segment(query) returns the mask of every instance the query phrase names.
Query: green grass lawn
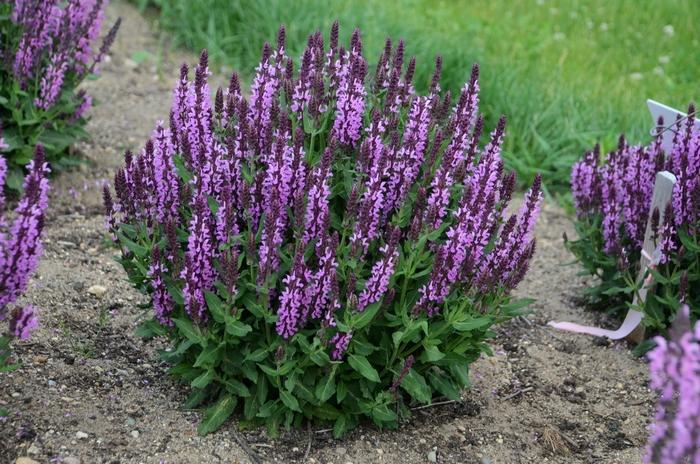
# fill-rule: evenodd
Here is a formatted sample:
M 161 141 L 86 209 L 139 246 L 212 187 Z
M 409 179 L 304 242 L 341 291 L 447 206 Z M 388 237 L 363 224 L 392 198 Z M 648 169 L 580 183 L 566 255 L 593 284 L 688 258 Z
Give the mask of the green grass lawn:
M 651 97 L 681 109 L 700 97 L 700 0 L 397 0 L 393 1 L 361 0 L 352 2 L 303 0 L 133 0 L 157 5 L 160 24 L 182 45 L 195 50 L 207 47 L 213 59 L 249 77 L 258 61 L 263 41 L 274 41 L 279 23 L 287 26 L 290 50 L 298 57 L 308 33 L 320 28 L 326 34 L 333 19 L 340 19 L 342 35 L 347 38 L 355 26 L 362 30 L 367 59 L 376 60 L 386 36 L 406 39 L 408 52 L 418 58 L 417 85 L 427 86 L 436 53 L 444 57 L 443 88 L 458 90 L 468 77 L 472 62 L 481 64 L 482 105 L 490 129 L 502 112 L 509 118 L 505 157 L 509 166 L 517 170 L 522 181 L 528 182 L 536 172 L 542 172 L 549 192 L 567 191 L 570 164 L 598 140 L 607 149 L 614 147 L 619 133 L 625 132 L 632 141 L 648 141 L 651 124 L 644 100 Z

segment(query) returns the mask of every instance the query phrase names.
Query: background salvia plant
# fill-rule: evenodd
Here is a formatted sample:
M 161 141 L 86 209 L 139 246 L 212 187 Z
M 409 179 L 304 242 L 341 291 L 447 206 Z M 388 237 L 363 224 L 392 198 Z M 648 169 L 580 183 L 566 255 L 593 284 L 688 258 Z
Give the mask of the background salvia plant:
M 700 395 L 700 323 L 691 326 L 689 306 L 684 305 L 673 324 L 669 341 L 661 337 L 656 337 L 657 346 L 648 354 L 650 365 L 651 386 L 659 395 L 655 417 L 655 422 L 651 427 L 651 434 L 647 447 L 645 463 L 663 464 L 692 463 L 700 463 L 700 403 L 698 399 Z
M 455 99 L 440 90 L 440 57 L 426 96 L 417 94 L 412 82 L 417 63 L 404 55 L 404 43 L 388 40 L 372 73 L 363 55 L 360 34 L 356 29 L 347 47 L 338 42 L 338 23 L 333 24 L 328 45 L 320 32 L 313 33 L 297 65 L 285 52 L 285 29 L 280 29 L 276 47 L 265 44 L 248 99 L 242 94 L 237 74 L 209 100 L 207 51 L 202 54 L 191 81 L 188 67 L 183 64 L 167 126 L 160 123 L 140 154 L 126 153 L 125 166 L 114 175 L 115 197 L 105 188 L 106 222 L 121 253 L 121 261 L 134 285 L 152 296 L 153 318 L 138 329 L 143 336 L 166 335 L 173 345 L 161 355 L 172 364 L 171 372 L 192 386 L 188 407 L 210 402 L 199 430 L 204 433 L 217 429 L 238 406 L 244 424 L 266 424 L 271 434 L 306 420 L 332 422 L 337 437 L 366 417 L 380 426 L 395 427 L 413 403 L 428 403 L 440 395 L 457 400 L 468 381 L 468 365 L 489 349 L 490 326 L 516 316 L 527 301 L 511 302 L 509 292 L 521 281 L 536 247 L 532 234 L 542 195 L 539 177 L 515 214 L 507 214 L 516 176 L 504 173 L 500 154 L 506 123 L 502 117 L 483 149 L 478 141 L 485 127 L 478 109 L 478 67 Z
M 4 129 L 5 154 L 8 166 L 7 187 L 14 190 L 21 189 L 23 175 L 22 168 L 31 160 L 34 147 L 39 143 L 44 146 L 47 161 L 56 169 L 77 162 L 68 156 L 68 147 L 77 140 L 84 137 L 85 111 L 92 105 L 92 98 L 83 90 L 77 90 L 78 85 L 87 77 L 95 74 L 97 65 L 103 60 L 115 38 L 120 22 L 116 22 L 97 49 L 93 45 L 100 32 L 107 0 L 10 0 L 0 2 L 0 121 Z
M 49 185 L 47 177 L 49 169 L 42 146 L 37 146 L 34 158 L 27 167 L 28 173 L 23 182 L 24 192 L 11 214 L 5 214 L 6 202 L 3 189 L 8 170 L 6 159 L 0 155 L 0 321 L 8 321 L 8 331 L 0 337 L 0 373 L 18 368 L 17 364 L 10 364 L 10 343 L 13 338 L 27 339 L 31 331 L 37 327 L 38 321 L 36 309 L 30 305 L 19 306 L 14 304 L 26 288 L 29 280 L 36 269 L 42 252 L 41 235 L 44 223 L 44 214 L 48 204 L 48 195 Z M 4 411 L 0 410 L 0 415 L 4 415 Z
M 672 199 L 665 211 L 651 211 L 651 223 L 656 246 L 655 260 L 659 263 L 650 270 L 656 290 L 649 294 L 641 309 L 645 314 L 644 324 L 656 331 L 664 332 L 684 302 L 692 308 L 700 308 L 700 242 L 698 238 L 700 227 L 700 132 L 693 128 L 694 121 L 690 117 L 675 134 L 671 153 L 662 152 L 660 135 L 647 146 L 630 146 L 621 136 L 618 149 L 608 154 L 601 164 L 598 146 L 573 166 L 571 179 L 573 195 L 577 213 L 577 240 L 567 241 L 567 245 L 589 273 L 599 278 L 598 284 L 590 290 L 590 296 L 602 306 L 618 312 L 630 305 L 634 294 L 642 283 L 637 281 L 640 256 L 650 210 L 656 172 L 667 170 L 677 177 Z M 690 317 L 695 320 L 700 316 L 700 312 L 693 310 Z M 691 105 L 688 112 L 693 113 L 695 108 Z

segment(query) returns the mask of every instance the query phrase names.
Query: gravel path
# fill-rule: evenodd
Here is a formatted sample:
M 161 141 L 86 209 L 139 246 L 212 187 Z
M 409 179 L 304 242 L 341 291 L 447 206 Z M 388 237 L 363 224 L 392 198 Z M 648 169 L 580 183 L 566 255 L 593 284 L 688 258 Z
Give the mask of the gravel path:
M 13 413 L 0 427 L 0 462 L 127 463 L 251 463 L 241 444 L 256 453 L 261 462 L 358 464 L 363 463 L 631 463 L 640 461 L 654 398 L 646 386 L 648 379 L 644 363 L 631 355 L 628 345 L 552 331 L 544 326 L 550 318 L 608 324 L 574 303 L 585 285 L 575 266 L 564 266 L 571 258 L 562 245 L 561 233 L 574 234 L 568 218 L 556 205 L 545 205 L 537 228 L 538 250 L 531 271 L 516 293 L 536 298 L 531 314 L 499 328 L 494 344 L 495 356 L 478 361 L 472 368 L 473 385 L 462 402 L 423 409 L 397 431 L 382 431 L 367 425 L 336 441 L 325 431 L 293 431 L 272 442 L 262 430 L 237 432 L 235 420 L 213 435 L 202 437 L 195 434 L 200 412 L 180 409 L 188 388 L 174 383 L 157 357 L 158 341 L 145 343 L 133 335 L 145 298 L 130 288 L 103 235 L 99 184 L 120 165 L 125 148 L 138 149 L 159 119 L 167 115 L 171 90 L 181 61 L 195 62 L 195 56 L 170 50 L 132 6 L 115 0 L 108 9 L 108 20 L 124 17 L 121 31 L 101 79 L 85 85 L 101 104 L 92 110 L 88 129 L 94 138 L 79 147 L 92 162 L 84 168 L 61 176 L 53 182 L 52 208 L 47 221 L 44 260 L 24 300 L 42 308 L 42 325 L 29 342 L 15 344 L 15 353 L 24 366 L 16 372 L 0 376 L 0 404 Z

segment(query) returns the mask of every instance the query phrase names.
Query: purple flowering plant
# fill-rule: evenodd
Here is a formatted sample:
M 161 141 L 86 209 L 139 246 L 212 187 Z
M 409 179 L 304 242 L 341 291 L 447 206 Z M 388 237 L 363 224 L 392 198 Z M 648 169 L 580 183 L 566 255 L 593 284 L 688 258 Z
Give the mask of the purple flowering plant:
M 347 47 L 338 42 L 338 23 L 333 24 L 328 45 L 319 31 L 311 35 L 298 65 L 285 53 L 285 30 L 281 27 L 276 47 L 266 44 L 247 98 L 235 73 L 227 88 L 210 97 L 207 51 L 203 51 L 192 80 L 187 66 L 183 64 L 167 126 L 160 122 L 140 153 L 126 153 L 125 166 L 115 174 L 114 193 L 105 188 L 106 221 L 132 284 L 151 295 L 152 317 L 138 329 L 143 336 L 168 336 L 173 346 L 162 355 L 172 366 L 171 372 L 191 385 L 190 407 L 208 403 L 200 432 L 215 431 L 238 407 L 244 424 L 266 424 L 271 434 L 306 420 L 331 422 L 337 437 L 366 418 L 383 427 L 396 427 L 413 403 L 428 403 L 439 396 L 457 399 L 468 382 L 468 365 L 488 350 L 491 327 L 520 313 L 528 301 L 511 301 L 509 293 L 523 278 L 535 249 L 533 230 L 542 197 L 539 177 L 514 215 L 507 212 L 516 177 L 505 172 L 500 155 L 506 120 L 502 118 L 483 147 L 479 142 L 485 125 L 478 111 L 478 66 L 456 99 L 440 91 L 440 57 L 427 95 L 418 95 L 412 83 L 416 62 L 404 56 L 404 43 L 388 41 L 371 74 L 357 29 Z
M 0 151 L 4 151 L 8 167 L 6 186 L 13 190 L 21 190 L 24 166 L 31 161 L 35 145 L 40 144 L 44 146 L 47 160 L 55 170 L 76 163 L 68 154 L 68 147 L 76 141 L 87 136 L 83 128 L 86 122 L 85 111 L 93 104 L 90 95 L 77 88 L 84 79 L 96 75 L 98 65 L 104 58 L 116 35 L 120 20 L 116 22 L 97 49 L 94 44 L 100 33 L 107 0 L 9 0 L 0 2 L 0 122 L 4 129 L 4 140 L 0 142 Z
M 700 131 L 694 128 L 692 118 L 681 123 L 675 132 L 672 150 L 666 154 L 661 148 L 661 137 L 663 121 L 659 121 L 657 135 L 647 146 L 630 146 L 624 138 L 620 137 L 618 148 L 601 160 L 598 145 L 573 166 L 571 178 L 573 198 L 577 214 L 576 227 L 578 239 L 566 241 L 567 246 L 588 273 L 598 278 L 597 284 L 588 290 L 588 295 L 597 306 L 619 314 L 632 304 L 633 297 L 643 283 L 637 280 L 645 231 L 649 220 L 655 243 L 657 264 L 648 271 L 653 279 L 654 291 L 648 294 L 645 302 L 636 308 L 646 314 L 643 323 L 654 332 L 665 333 L 683 304 L 688 304 L 692 308 L 700 308 L 700 242 L 698 235 L 700 228 Z M 677 179 L 671 201 L 665 211 L 650 211 L 656 174 L 664 170 L 673 173 Z M 700 311 L 696 309 L 690 312 L 693 321 L 700 317 Z M 691 104 L 689 115 L 695 111 Z
M 659 396 L 656 409 L 655 420 L 652 425 L 644 462 L 650 464 L 700 463 L 700 403 L 698 399 L 700 395 L 700 323 L 695 322 L 694 329 L 690 321 L 690 309 L 684 304 L 673 324 L 669 340 L 656 336 L 657 346 L 649 352 L 651 387 Z
M 48 203 L 49 184 L 47 177 L 49 169 L 45 160 L 43 147 L 37 146 L 34 159 L 26 166 L 28 173 L 23 182 L 24 192 L 11 213 L 6 214 L 6 200 L 2 190 L 8 173 L 7 163 L 4 157 L 0 155 L 0 322 L 7 321 L 7 331 L 0 338 L 0 373 L 16 369 L 17 364 L 10 364 L 10 343 L 12 339 L 26 340 L 38 324 L 37 310 L 31 305 L 19 306 L 15 305 L 16 301 L 26 288 L 30 278 L 36 269 L 42 252 L 41 235 L 44 223 L 44 216 Z

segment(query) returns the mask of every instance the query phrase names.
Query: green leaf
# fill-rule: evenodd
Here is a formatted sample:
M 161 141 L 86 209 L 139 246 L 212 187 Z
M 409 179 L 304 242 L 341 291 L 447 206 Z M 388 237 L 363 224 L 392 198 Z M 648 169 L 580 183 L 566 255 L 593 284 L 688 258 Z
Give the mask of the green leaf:
M 421 403 L 429 403 L 432 398 L 431 391 L 426 382 L 424 377 L 413 369 L 410 369 L 408 373 L 401 382 L 401 387 L 405 390 L 416 400 Z
M 314 416 L 324 420 L 336 420 L 341 414 L 339 410 L 329 403 L 324 403 L 320 405 L 313 408 L 313 414 Z
M 209 385 L 213 381 L 214 377 L 214 370 L 211 369 L 206 371 L 200 375 L 191 382 L 191 386 L 194 388 L 202 389 Z
M 290 409 L 294 411 L 301 412 L 298 400 L 294 395 L 286 390 L 282 389 L 280 392 L 280 397 L 283 403 Z
M 204 414 L 204 417 L 198 428 L 198 434 L 203 435 L 216 431 L 231 415 L 235 409 L 237 403 L 237 399 L 230 395 L 226 395 L 215 404 L 206 410 Z
M 263 348 L 260 348 L 250 353 L 245 357 L 245 361 L 259 362 L 265 359 L 267 355 L 267 349 Z
M 378 373 L 370 364 L 368 360 L 363 356 L 352 354 L 348 357 L 349 364 L 354 370 L 358 372 L 364 377 L 373 382 L 378 383 L 380 380 Z
M 382 305 L 382 301 L 379 301 L 370 305 L 362 312 L 356 314 L 354 319 L 351 325 L 354 332 L 363 328 L 369 324 L 373 319 Z
M 460 332 L 464 332 L 471 331 L 484 328 L 488 326 L 493 323 L 493 318 L 486 316 L 475 318 L 457 322 L 454 322 L 452 325 L 454 329 Z
M 248 397 L 251 395 L 249 390 L 247 386 L 237 380 L 233 379 L 224 380 L 224 384 L 227 390 L 231 393 L 241 397 Z
M 340 415 L 336 420 L 334 424 L 333 431 L 333 435 L 336 439 L 341 437 L 347 432 L 349 428 L 348 419 L 348 415 Z
M 233 336 L 238 337 L 243 337 L 252 331 L 252 327 L 238 320 L 231 318 L 226 318 L 226 332 Z
M 625 287 L 620 287 L 615 286 L 608 288 L 604 291 L 601 293 L 608 296 L 613 296 L 619 294 L 629 294 L 633 292 L 634 290 L 633 288 Z
M 202 350 L 192 366 L 196 367 L 200 367 L 202 366 L 211 367 L 215 366 L 219 364 L 221 355 L 225 345 L 224 343 L 214 344 L 215 343 L 210 343 Z
M 167 334 L 167 330 L 160 324 L 155 320 L 148 320 L 140 324 L 135 331 L 135 335 L 141 338 L 148 339 Z
M 204 344 L 204 340 L 199 330 L 200 329 L 195 328 L 190 320 L 186 318 L 172 318 L 172 320 L 180 331 L 180 333 L 193 342 L 202 345 Z
M 271 417 L 279 408 L 279 401 L 275 400 L 270 400 L 261 406 L 257 412 L 256 417 L 264 418 Z
M 502 312 L 509 315 L 514 316 L 518 315 L 522 313 L 520 310 L 530 305 L 536 301 L 532 298 L 522 298 L 505 305 L 502 305 L 501 308 Z
M 337 365 L 334 365 L 331 371 L 330 375 L 326 376 L 325 380 L 321 380 L 318 384 L 315 390 L 315 395 L 318 400 L 322 402 L 325 402 L 332 397 L 332 396 L 336 391 L 335 375 L 337 367 Z
M 439 392 L 446 397 L 451 400 L 458 401 L 460 398 L 460 390 L 454 385 L 450 379 L 444 376 L 431 371 L 428 374 L 428 378 L 432 386 Z
M 396 413 L 390 409 L 386 404 L 382 404 L 377 406 L 371 410 L 372 417 L 375 421 L 379 423 L 394 422 L 397 418 Z
M 120 243 L 126 247 L 130 251 L 139 258 L 143 258 L 147 256 L 149 252 L 147 248 L 143 246 L 138 244 L 125 236 L 120 230 L 117 230 L 116 234 Z
M 338 403 L 342 403 L 343 401 L 346 397 L 348 392 L 348 388 L 346 383 L 341 380 L 337 385 L 336 392 L 336 398 Z
M 205 401 L 209 395 L 209 392 L 205 389 L 196 389 L 189 395 L 183 406 L 185 409 L 190 410 L 195 408 Z
M 419 359 L 424 362 L 435 362 L 441 360 L 446 355 L 440 351 L 436 346 L 430 345 L 426 345 L 424 342 L 424 351 L 421 355 Z
M 207 306 L 212 316 L 215 321 L 221 323 L 224 321 L 225 313 L 224 304 L 222 300 L 215 294 L 209 291 L 205 291 L 205 299 L 207 303 Z

